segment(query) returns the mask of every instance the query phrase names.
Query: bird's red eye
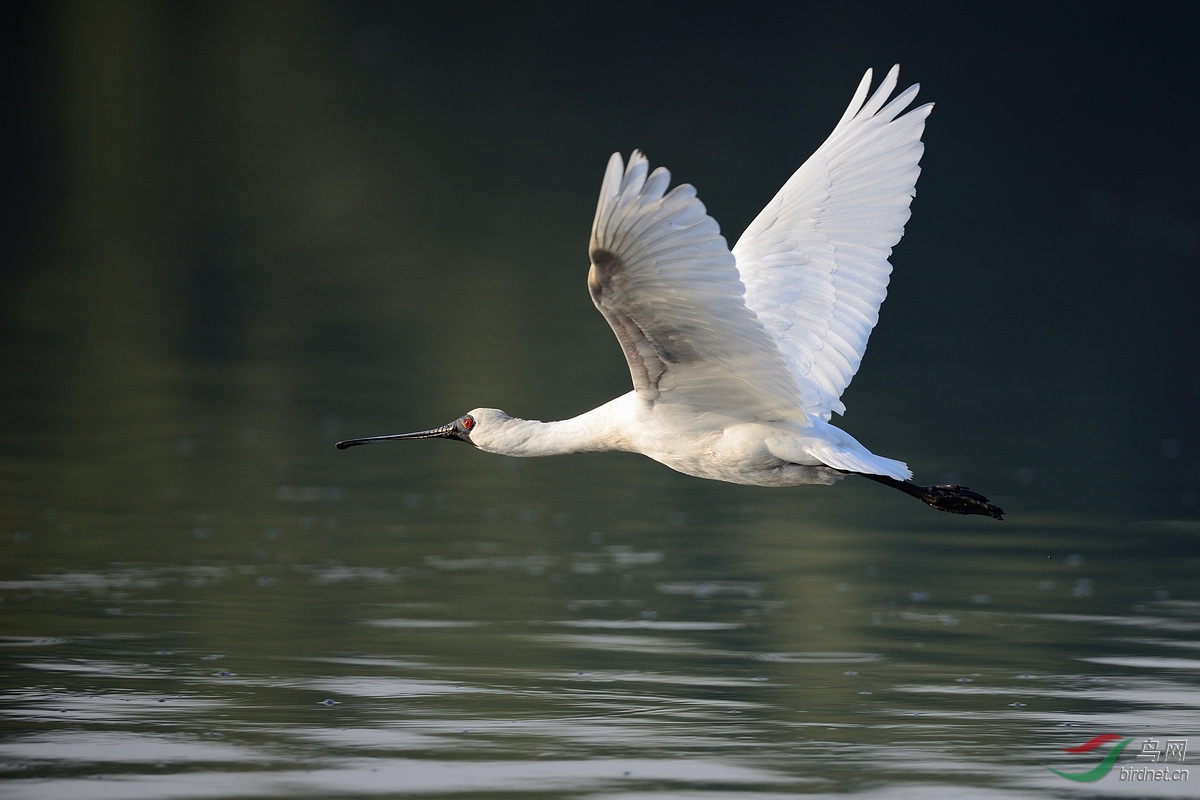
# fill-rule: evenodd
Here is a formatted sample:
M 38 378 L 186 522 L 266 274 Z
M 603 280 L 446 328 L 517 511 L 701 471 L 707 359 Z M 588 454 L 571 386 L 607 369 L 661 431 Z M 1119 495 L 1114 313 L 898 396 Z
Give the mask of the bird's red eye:
M 463 425 L 464 429 L 469 431 L 474 427 L 475 423 L 474 419 L 469 416 L 463 418 Z

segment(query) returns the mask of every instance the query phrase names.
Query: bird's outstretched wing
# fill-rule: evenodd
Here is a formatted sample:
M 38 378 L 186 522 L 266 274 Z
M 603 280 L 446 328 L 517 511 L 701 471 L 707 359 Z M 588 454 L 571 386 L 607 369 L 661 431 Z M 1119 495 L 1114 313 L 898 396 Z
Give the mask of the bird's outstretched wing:
M 895 65 L 868 101 L 872 72 L 868 69 L 845 113 L 828 138 L 794 174 L 746 230 L 732 251 L 746 291 L 745 299 L 776 344 L 798 384 L 806 412 L 829 419 L 832 412 L 845 413 L 840 397 L 858 369 L 885 294 L 891 269 L 888 259 L 908 220 L 923 148 L 920 138 L 932 103 L 901 114 L 915 98 L 919 87 L 915 84 L 887 102 L 897 83 L 899 67 Z
M 635 150 L 626 168 L 619 153 L 612 156 L 607 165 L 591 236 L 588 286 L 594 303 L 608 321 L 624 349 L 636 391 L 644 399 L 661 403 L 686 403 L 701 411 L 711 410 L 752 419 L 796 418 L 802 400 L 786 363 L 756 315 L 744 304 L 744 287 L 724 238 L 689 184 L 680 185 L 667 192 L 671 174 L 661 167 L 650 173 L 645 155 Z

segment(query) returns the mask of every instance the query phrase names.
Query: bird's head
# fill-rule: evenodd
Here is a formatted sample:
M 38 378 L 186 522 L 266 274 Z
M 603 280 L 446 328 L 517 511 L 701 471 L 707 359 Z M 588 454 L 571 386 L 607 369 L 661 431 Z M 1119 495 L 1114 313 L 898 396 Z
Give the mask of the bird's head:
M 468 442 L 481 449 L 492 450 L 489 446 L 503 430 L 512 418 L 502 410 L 491 408 L 477 408 L 445 425 L 432 429 L 408 433 L 368 437 L 337 442 L 335 446 L 339 449 L 381 441 L 435 438 L 444 438 Z

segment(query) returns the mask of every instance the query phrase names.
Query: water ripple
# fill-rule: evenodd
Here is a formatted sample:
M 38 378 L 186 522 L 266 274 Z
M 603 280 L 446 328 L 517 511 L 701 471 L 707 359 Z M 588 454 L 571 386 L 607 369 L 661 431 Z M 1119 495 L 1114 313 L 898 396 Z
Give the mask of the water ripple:
M 868 663 L 880 661 L 883 656 L 873 653 L 837 652 L 797 652 L 793 653 L 764 653 L 756 656 L 757 660 L 780 663 L 821 664 L 861 663 Z
M 321 795 L 404 795 L 425 793 L 602 791 L 628 785 L 674 783 L 685 785 L 723 784 L 733 786 L 798 783 L 794 780 L 771 770 L 707 759 L 664 758 L 550 759 L 543 761 L 509 761 L 389 759 L 358 759 L 313 764 L 305 770 L 283 769 L 252 772 L 189 771 L 184 781 L 177 775 L 115 775 L 102 780 L 67 778 L 8 781 L 5 794 L 9 800 L 42 800 L 47 797 L 69 797 L 78 800 L 149 800 L 156 797 L 183 800 L 217 797 L 287 797 Z

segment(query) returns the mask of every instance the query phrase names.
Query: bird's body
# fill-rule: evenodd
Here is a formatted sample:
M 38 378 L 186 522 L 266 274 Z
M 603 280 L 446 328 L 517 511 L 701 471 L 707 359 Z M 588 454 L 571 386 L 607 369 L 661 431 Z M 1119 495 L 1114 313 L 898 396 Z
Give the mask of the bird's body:
M 680 404 L 646 402 L 634 390 L 577 417 L 561 421 L 545 422 L 512 418 L 498 409 L 476 409 L 469 413 L 474 422 L 470 440 L 481 450 L 513 456 L 543 456 L 592 451 L 623 451 L 640 453 L 684 474 L 733 483 L 773 487 L 834 483 L 847 471 L 859 471 L 874 459 L 889 464 L 893 473 L 907 472 L 903 464 L 874 456 L 845 432 L 818 419 L 808 428 L 790 420 L 758 421 L 716 411 L 699 414 Z M 865 466 L 839 471 L 823 461 L 817 453 L 841 454 L 840 463 L 846 464 L 852 456 Z
M 450 424 L 433 430 L 339 442 L 339 448 L 380 440 L 442 437 L 469 441 L 482 450 L 514 456 L 538 456 L 602 450 L 636 451 L 687 475 L 733 483 L 773 487 L 833 483 L 846 474 L 858 474 L 900 489 L 943 511 L 1001 517 L 1002 511 L 977 493 L 958 486 L 917 486 L 906 464 L 874 454 L 830 421 L 833 412 L 844 413 L 840 396 L 858 369 L 891 273 L 888 258 L 908 218 L 923 149 L 920 139 L 930 104 L 903 113 L 918 92 L 915 84 L 889 101 L 899 73 L 895 66 L 869 100 L 870 70 L 834 131 L 755 219 L 731 251 L 689 184 L 667 191 L 670 175 L 663 167 L 650 172 L 645 156 L 635 150 L 627 165 L 614 153 L 605 173 L 590 242 L 589 292 L 625 350 L 634 390 L 573 419 L 547 423 L 514 418 L 497 409 L 477 408 Z

